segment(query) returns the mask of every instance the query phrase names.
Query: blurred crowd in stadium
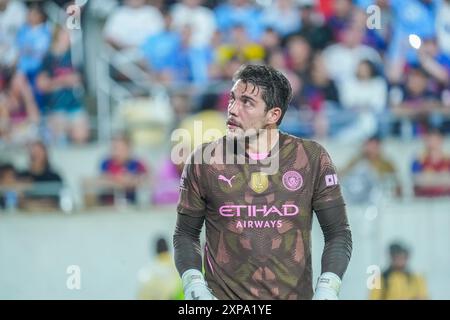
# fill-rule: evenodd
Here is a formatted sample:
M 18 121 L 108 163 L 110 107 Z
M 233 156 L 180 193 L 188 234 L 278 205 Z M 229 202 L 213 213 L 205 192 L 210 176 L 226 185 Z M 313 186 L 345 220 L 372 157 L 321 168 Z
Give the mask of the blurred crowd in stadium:
M 61 206 L 63 185 L 61 176 L 54 172 L 47 155 L 47 148 L 71 147 L 100 142 L 111 142 L 111 154 L 102 162 L 98 177 L 84 182 L 86 203 L 136 202 L 136 187 L 148 182 L 152 170 L 157 187 L 152 197 L 153 204 L 175 203 L 177 199 L 177 185 L 181 167 L 170 162 L 169 155 L 163 166 L 151 170 L 132 155 L 133 145 L 151 147 L 153 140 L 169 140 L 171 130 L 182 127 L 192 131 L 194 120 L 202 120 L 203 127 L 224 130 L 230 80 L 234 72 L 244 63 L 265 63 L 283 71 L 292 83 L 294 96 L 281 130 L 306 138 L 354 143 L 364 142 L 361 153 L 342 170 L 342 181 L 349 181 L 348 198 L 355 201 L 367 201 L 367 190 L 374 181 L 388 184 L 399 197 L 402 193 L 395 167 L 382 153 L 381 144 L 385 138 L 423 139 L 426 151 L 411 163 L 415 196 L 450 196 L 450 152 L 445 150 L 443 142 L 450 131 L 450 0 L 250 0 L 204 1 L 198 0 L 164 1 L 160 0 L 80 1 L 80 31 L 67 23 L 72 1 L 34 1 L 0 0 L 0 150 L 28 149 L 30 166 L 23 172 L 6 162 L 1 164 L 0 175 L 1 207 L 35 206 L 36 202 Z M 74 34 L 82 32 L 83 36 L 80 46 L 85 46 L 82 62 L 74 58 Z M 100 21 L 99 40 L 92 36 L 91 20 Z M 29 186 L 37 182 L 51 184 L 46 193 Z M 103 57 L 92 67 L 93 54 Z M 116 127 L 127 134 L 111 134 Z M 109 63 L 101 70 L 100 60 Z M 366 10 L 376 4 L 375 11 Z

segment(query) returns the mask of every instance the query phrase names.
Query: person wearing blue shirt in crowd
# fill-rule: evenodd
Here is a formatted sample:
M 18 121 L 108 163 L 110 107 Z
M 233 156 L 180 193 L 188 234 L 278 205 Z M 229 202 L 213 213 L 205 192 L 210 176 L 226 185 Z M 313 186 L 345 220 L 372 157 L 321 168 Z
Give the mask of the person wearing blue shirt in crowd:
M 273 2 L 272 4 L 264 9 L 262 19 L 265 27 L 272 28 L 282 36 L 285 36 L 296 31 L 301 28 L 301 23 L 300 18 L 297 12 L 297 8 L 298 6 L 294 0 L 278 0 Z
M 173 83 L 178 84 L 195 83 L 197 84 L 206 83 L 208 76 L 207 66 L 212 60 L 212 53 L 209 47 L 195 46 L 191 46 L 190 40 L 192 31 L 189 25 L 184 26 L 180 33 L 175 31 L 172 27 L 172 18 L 168 11 L 164 13 L 165 25 L 165 29 L 161 32 L 149 37 L 141 46 L 141 51 L 148 67 L 151 71 L 156 73 L 159 81 L 163 83 Z
M 388 50 L 388 59 L 391 61 L 397 61 L 403 57 L 405 57 L 407 63 L 411 64 L 419 62 L 418 61 L 417 51 L 409 44 L 409 35 L 414 34 L 421 38 L 429 38 L 435 35 L 435 23 L 437 0 L 398 0 L 390 2 L 393 15 L 393 33 L 389 49 Z
M 19 53 L 18 70 L 23 73 L 32 78 L 40 68 L 43 60 L 49 48 L 51 40 L 51 32 L 46 20 L 46 16 L 41 6 L 36 4 L 30 6 L 28 14 L 27 22 L 19 31 L 17 35 L 17 45 L 19 49 Z
M 80 145 L 88 141 L 89 135 L 89 120 L 83 104 L 83 96 L 84 92 L 81 74 L 72 63 L 70 33 L 66 28 L 58 26 L 54 28 L 52 47 L 45 57 L 40 71 L 37 77 L 36 82 L 39 89 L 44 96 L 44 113 L 47 117 L 49 130 L 49 139 L 59 144 L 64 144 L 69 140 Z
M 16 42 L 19 54 L 17 66 L 17 71 L 25 75 L 26 75 L 31 85 L 35 99 L 40 109 L 43 109 L 44 100 L 42 95 L 38 89 L 36 83 L 36 78 L 44 58 L 47 53 L 51 43 L 51 31 L 49 26 L 47 23 L 47 17 L 41 5 L 37 4 L 32 4 L 29 8 L 27 19 L 27 23 L 18 31 Z
M 262 15 L 260 10 L 254 6 L 247 0 L 228 0 L 228 1 L 216 7 L 215 10 L 216 18 L 219 30 L 226 36 L 235 25 L 243 25 L 251 39 L 255 41 L 259 40 L 264 30 L 264 26 L 262 22 Z

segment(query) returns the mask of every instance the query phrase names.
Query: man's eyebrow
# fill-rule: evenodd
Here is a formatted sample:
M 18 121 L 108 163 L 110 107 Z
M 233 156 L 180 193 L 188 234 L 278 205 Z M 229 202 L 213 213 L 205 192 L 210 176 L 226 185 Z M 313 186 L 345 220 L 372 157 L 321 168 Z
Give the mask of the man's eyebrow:
M 254 102 L 256 102 L 256 100 L 250 96 L 243 94 L 245 95 L 241 95 L 241 98 L 245 98 L 250 100 Z

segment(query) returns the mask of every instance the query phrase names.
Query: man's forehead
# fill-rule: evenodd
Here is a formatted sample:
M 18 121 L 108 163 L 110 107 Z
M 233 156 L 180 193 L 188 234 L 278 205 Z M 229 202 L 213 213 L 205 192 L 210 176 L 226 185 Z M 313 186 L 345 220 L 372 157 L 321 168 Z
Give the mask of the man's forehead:
M 256 85 L 249 82 L 243 82 L 243 81 L 239 79 L 240 80 L 236 81 L 231 90 L 235 95 L 244 95 L 244 94 L 252 97 L 257 98 L 261 96 L 262 90 L 257 86 Z

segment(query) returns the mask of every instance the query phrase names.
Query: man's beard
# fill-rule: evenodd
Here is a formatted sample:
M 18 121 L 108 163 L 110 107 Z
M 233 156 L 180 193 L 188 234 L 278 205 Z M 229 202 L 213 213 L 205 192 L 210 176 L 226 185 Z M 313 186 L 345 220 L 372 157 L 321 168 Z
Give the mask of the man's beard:
M 239 127 L 232 130 L 231 129 L 227 129 L 226 133 L 227 137 L 238 140 L 239 141 L 248 141 L 253 142 L 258 139 L 260 135 L 264 129 L 251 129 L 245 130 Z
M 226 135 L 227 139 L 232 140 L 236 143 L 246 148 L 250 145 L 266 146 L 267 142 L 264 138 L 262 142 L 258 140 L 265 135 L 262 134 L 268 130 L 264 128 L 260 129 L 254 129 L 244 130 L 241 128 L 237 128 L 233 130 L 228 129 Z

